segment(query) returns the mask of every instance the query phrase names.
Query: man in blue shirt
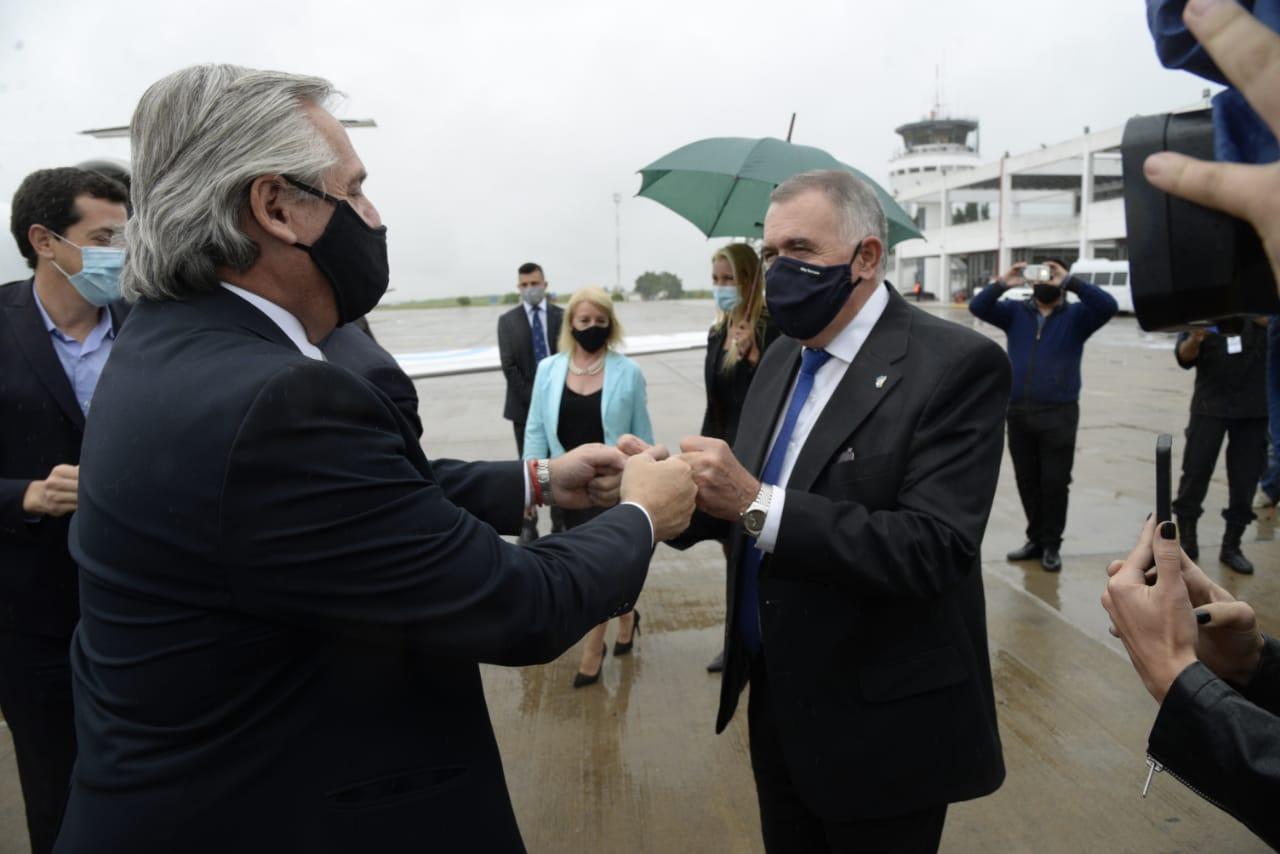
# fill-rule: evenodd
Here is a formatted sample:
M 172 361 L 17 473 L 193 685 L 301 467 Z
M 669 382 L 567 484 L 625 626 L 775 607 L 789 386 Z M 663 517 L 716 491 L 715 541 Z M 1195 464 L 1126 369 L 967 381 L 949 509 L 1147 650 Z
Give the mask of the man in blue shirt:
M 77 506 L 78 465 L 86 415 L 125 311 L 117 296 L 120 255 L 110 248 L 114 232 L 126 221 L 126 190 L 114 180 L 78 168 L 38 170 L 23 181 L 13 199 L 10 229 L 34 276 L 0 287 L 0 707 L 13 738 L 33 854 L 51 850 L 69 786 L 75 749 L 68 645 L 79 616 L 77 570 L 68 550 L 68 523 Z
M 1061 568 L 1060 547 L 1065 526 L 1078 423 L 1082 351 L 1085 341 L 1119 310 L 1115 299 L 1098 287 L 1069 274 L 1063 263 L 1047 260 L 1052 276 L 1050 282 L 1034 284 L 1032 297 L 1022 301 L 1000 300 L 1007 289 L 1023 285 L 1025 263 L 1016 264 L 1002 278 L 994 280 L 969 303 L 973 315 L 1005 330 L 1013 373 L 1012 392 L 1007 420 L 1009 448 L 1021 500 L 1028 521 L 1026 545 L 1006 555 L 1010 561 L 1039 559 L 1045 571 L 1058 572 Z M 1078 302 L 1067 304 L 1067 291 L 1078 296 Z

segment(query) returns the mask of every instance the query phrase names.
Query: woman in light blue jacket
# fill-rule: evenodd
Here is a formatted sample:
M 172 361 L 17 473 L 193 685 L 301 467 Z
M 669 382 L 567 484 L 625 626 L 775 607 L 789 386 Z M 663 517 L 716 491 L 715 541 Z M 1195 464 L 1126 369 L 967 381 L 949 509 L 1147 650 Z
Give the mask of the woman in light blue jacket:
M 655 442 L 647 409 L 645 379 L 637 364 L 614 350 L 623 334 L 608 293 L 597 287 L 586 287 L 574 293 L 567 306 L 557 354 L 538 363 L 526 425 L 524 452 L 525 460 L 553 458 L 585 443 L 600 442 L 614 446 L 623 435 L 631 433 L 651 444 Z M 575 689 L 598 682 L 604 661 L 606 622 L 595 627 L 585 638 L 580 668 L 573 682 Z M 639 612 L 634 610 L 619 617 L 619 627 L 613 655 L 628 655 L 639 627 Z M 564 510 L 565 527 L 572 528 L 591 520 L 600 510 Z

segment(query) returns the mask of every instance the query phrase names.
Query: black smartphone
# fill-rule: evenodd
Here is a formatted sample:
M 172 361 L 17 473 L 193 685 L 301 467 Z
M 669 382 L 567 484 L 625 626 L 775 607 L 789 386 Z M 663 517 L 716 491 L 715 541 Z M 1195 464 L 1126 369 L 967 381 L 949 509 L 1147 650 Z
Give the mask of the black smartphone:
M 1171 434 L 1160 434 L 1157 439 L 1156 448 L 1156 497 L 1155 518 L 1157 524 L 1172 520 L 1171 499 L 1171 472 L 1172 438 Z

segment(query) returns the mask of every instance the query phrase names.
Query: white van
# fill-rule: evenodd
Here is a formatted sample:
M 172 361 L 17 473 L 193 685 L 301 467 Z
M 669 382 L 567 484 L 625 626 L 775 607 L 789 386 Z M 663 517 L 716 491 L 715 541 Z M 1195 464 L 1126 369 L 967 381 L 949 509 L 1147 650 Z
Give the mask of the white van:
M 1092 283 L 1113 296 L 1117 302 L 1121 313 L 1133 313 L 1133 301 L 1130 289 L 1130 280 L 1129 265 L 1127 261 L 1116 261 L 1101 259 L 1081 259 L 1072 265 L 1070 273 L 1084 281 Z

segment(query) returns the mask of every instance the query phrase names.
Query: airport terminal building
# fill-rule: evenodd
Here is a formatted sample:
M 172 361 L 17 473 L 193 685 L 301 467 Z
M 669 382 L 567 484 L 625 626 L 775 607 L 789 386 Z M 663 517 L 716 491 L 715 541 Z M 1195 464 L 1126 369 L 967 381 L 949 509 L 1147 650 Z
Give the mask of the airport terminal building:
M 901 291 L 910 292 L 917 283 L 940 300 L 950 301 L 960 294 L 969 295 L 1014 262 L 1048 256 L 1062 259 L 1068 267 L 1080 258 L 1128 260 L 1120 150 L 1123 125 L 1096 132 L 1086 127 L 1081 136 L 1017 155 L 1006 155 L 984 163 L 979 152 L 979 123 L 976 119 L 949 117 L 936 110 L 926 118 L 896 128 L 905 145 L 889 163 L 889 189 L 921 228 L 925 239 L 898 244 L 888 264 L 890 278 Z M 1210 108 L 1207 98 L 1180 111 Z

